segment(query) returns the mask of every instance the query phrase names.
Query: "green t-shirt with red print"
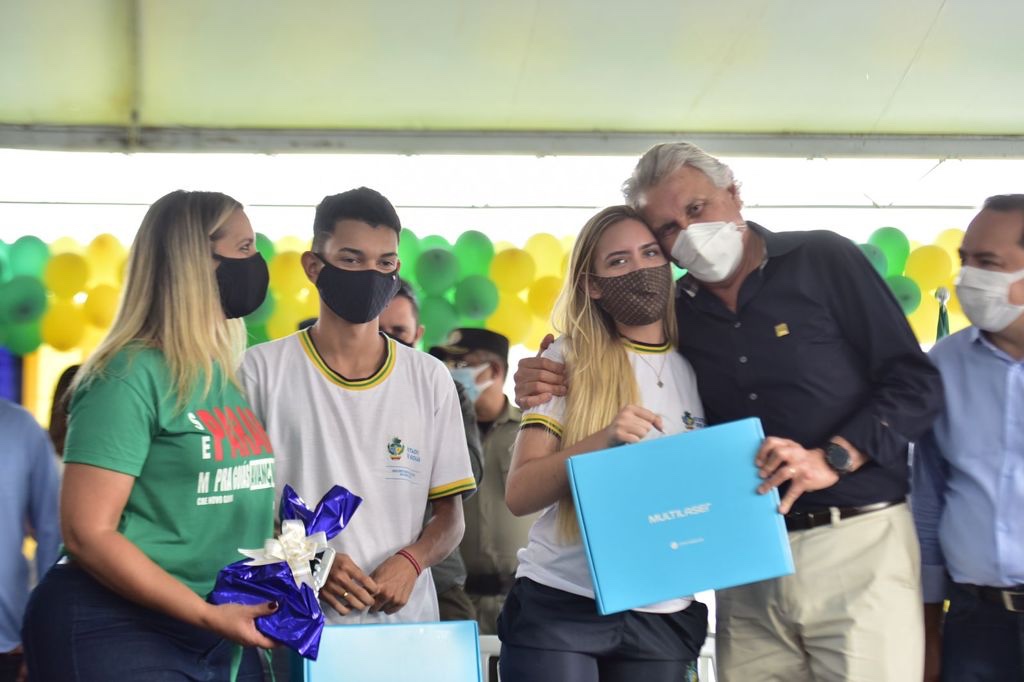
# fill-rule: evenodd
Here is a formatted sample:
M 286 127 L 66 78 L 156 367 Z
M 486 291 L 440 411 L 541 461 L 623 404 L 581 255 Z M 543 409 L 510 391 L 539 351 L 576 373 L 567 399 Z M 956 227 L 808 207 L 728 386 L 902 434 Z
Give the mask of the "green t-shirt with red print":
M 221 567 L 243 558 L 237 548 L 260 548 L 273 533 L 274 487 L 274 461 L 271 443 L 239 389 L 217 370 L 207 395 L 199 385 L 180 409 L 163 353 L 152 348 L 128 348 L 115 355 L 102 373 L 76 391 L 72 401 L 64 457 L 65 462 L 91 465 L 136 477 L 120 520 L 119 531 L 156 563 L 203 598 L 211 589 Z

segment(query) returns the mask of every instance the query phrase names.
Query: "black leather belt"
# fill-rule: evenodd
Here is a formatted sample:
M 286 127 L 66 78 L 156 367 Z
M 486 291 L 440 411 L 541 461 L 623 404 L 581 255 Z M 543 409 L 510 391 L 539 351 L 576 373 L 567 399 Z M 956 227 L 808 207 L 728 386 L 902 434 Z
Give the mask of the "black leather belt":
M 1011 612 L 1018 613 L 1024 613 L 1024 585 L 1007 588 L 1003 588 L 956 583 L 956 586 L 984 601 L 1000 606 Z
M 467 576 L 464 588 L 467 594 L 472 594 L 484 596 L 491 596 L 507 594 L 511 589 L 515 581 L 515 575 L 491 574 L 471 574 Z
M 835 521 L 886 509 L 905 502 L 902 499 L 898 501 L 889 501 L 860 506 L 848 507 L 832 507 L 820 510 L 791 512 L 784 517 L 787 531 L 806 530 L 822 526 L 830 525 Z

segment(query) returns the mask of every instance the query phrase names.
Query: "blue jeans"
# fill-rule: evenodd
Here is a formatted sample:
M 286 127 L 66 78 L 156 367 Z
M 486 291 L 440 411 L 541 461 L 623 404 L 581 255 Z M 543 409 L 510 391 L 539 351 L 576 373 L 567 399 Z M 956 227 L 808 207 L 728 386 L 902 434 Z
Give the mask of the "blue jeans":
M 31 682 L 153 682 L 228 681 L 235 645 L 215 634 L 126 600 L 100 584 L 83 570 L 72 564 L 59 564 L 51 569 L 30 596 L 23 625 L 22 636 Z M 256 649 L 245 649 L 237 679 L 246 682 L 263 682 L 262 667 Z
M 942 648 L 942 679 L 946 682 L 1021 682 L 1024 678 L 1024 613 L 1014 613 L 1000 606 L 985 601 L 951 582 L 949 592 L 950 606 L 943 623 Z

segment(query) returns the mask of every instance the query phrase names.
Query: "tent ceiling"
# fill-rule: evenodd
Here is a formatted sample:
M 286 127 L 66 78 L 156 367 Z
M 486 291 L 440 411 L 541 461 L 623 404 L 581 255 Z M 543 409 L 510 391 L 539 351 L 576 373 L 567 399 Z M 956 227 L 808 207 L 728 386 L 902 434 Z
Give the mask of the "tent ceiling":
M 0 0 L 0 125 L 12 126 L 83 126 L 149 129 L 167 128 L 374 131 L 472 131 L 762 134 L 1024 136 L 1024 41 L 1020 40 L 1024 3 L 1001 0 L 721 0 L 640 0 L 630 3 L 601 0 L 299 0 L 175 0 Z

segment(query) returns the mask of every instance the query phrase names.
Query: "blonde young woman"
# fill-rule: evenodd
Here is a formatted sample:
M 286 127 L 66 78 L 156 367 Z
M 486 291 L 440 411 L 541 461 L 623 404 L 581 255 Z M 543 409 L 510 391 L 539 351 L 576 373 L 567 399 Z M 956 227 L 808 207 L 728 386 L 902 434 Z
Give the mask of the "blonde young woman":
M 499 618 L 501 677 L 507 682 L 614 682 L 636 680 L 651 682 L 687 680 L 705 638 L 707 609 L 687 596 L 631 611 L 599 616 L 568 485 L 565 460 L 572 455 L 701 427 L 703 415 L 693 371 L 687 361 L 673 349 L 676 331 L 670 266 L 652 233 L 631 208 L 616 205 L 598 213 L 585 225 L 575 245 L 555 321 L 562 335 L 543 355 L 566 365 L 569 392 L 525 413 L 507 483 L 506 501 L 513 514 L 522 515 L 544 510 L 530 532 L 528 546 L 520 552 L 516 583 Z
M 204 601 L 220 568 L 238 558 L 236 547 L 258 547 L 273 530 L 273 455 L 268 441 L 233 377 L 244 346 L 244 323 L 238 318 L 253 311 L 265 297 L 268 269 L 255 248 L 253 230 L 239 202 L 221 193 L 176 191 L 158 200 L 147 212 L 131 248 L 122 299 L 111 331 L 79 372 L 72 389 L 61 506 L 65 554 L 32 594 L 22 632 L 31 679 L 67 682 L 228 679 L 236 644 L 271 648 L 275 643 L 256 630 L 255 618 L 272 612 L 276 605 L 212 605 Z M 239 680 L 263 679 L 255 649 L 247 649 L 241 661 Z

